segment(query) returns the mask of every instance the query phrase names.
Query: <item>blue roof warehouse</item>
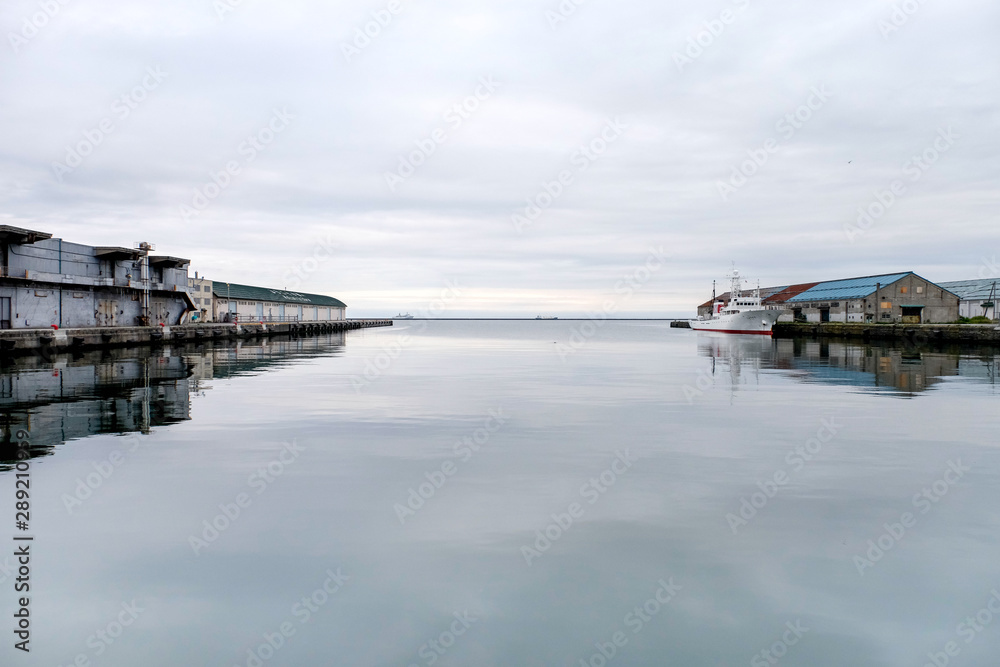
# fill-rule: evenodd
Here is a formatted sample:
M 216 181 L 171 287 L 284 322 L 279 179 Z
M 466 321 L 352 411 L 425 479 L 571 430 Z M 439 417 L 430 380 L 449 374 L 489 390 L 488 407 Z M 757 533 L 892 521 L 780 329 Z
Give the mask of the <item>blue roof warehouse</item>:
M 945 287 L 934 283 L 911 271 L 801 284 L 784 287 L 760 289 L 766 308 L 786 311 L 778 321 L 884 323 L 944 323 L 958 321 L 960 297 Z M 710 301 L 698 308 L 700 314 L 712 306 Z

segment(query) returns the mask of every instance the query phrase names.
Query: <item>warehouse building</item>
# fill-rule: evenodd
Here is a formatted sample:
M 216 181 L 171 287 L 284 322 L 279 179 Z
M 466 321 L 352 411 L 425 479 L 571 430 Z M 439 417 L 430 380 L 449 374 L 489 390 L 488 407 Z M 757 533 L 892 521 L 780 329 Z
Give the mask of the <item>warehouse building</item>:
M 765 308 L 785 311 L 778 321 L 885 323 L 943 323 L 956 321 L 959 316 L 959 297 L 942 285 L 937 285 L 911 272 L 905 272 L 830 281 L 808 283 L 759 289 Z M 698 306 L 698 315 L 709 315 L 713 308 L 713 299 Z M 729 292 L 717 297 L 718 301 L 729 302 Z M 753 290 L 745 290 L 740 296 L 748 296 Z
M 0 224 L 0 328 L 7 329 L 64 327 L 128 326 L 184 323 L 194 308 L 186 289 L 188 260 L 176 257 L 151 255 L 152 246 L 144 243 L 135 248 L 97 247 L 67 242 L 48 233 Z
M 763 303 L 767 309 L 780 310 L 785 310 L 784 303 L 790 299 L 816 286 L 819 283 L 804 283 L 785 287 L 771 293 L 763 299 Z M 791 319 L 790 315 L 787 319 Z
M 960 299 L 959 316 L 968 318 L 984 316 L 992 320 L 997 320 L 996 302 L 1000 288 L 1000 278 L 971 280 L 939 283 L 942 287 L 957 295 Z
M 329 296 L 297 292 L 214 281 L 212 287 L 214 309 L 213 318 L 215 322 L 311 322 L 340 321 L 345 319 L 346 305 L 337 299 Z
M 953 322 L 958 319 L 959 299 L 955 294 L 911 272 L 904 272 L 822 282 L 784 300 L 783 307 L 791 313 L 786 319 L 811 322 L 910 323 L 938 323 Z

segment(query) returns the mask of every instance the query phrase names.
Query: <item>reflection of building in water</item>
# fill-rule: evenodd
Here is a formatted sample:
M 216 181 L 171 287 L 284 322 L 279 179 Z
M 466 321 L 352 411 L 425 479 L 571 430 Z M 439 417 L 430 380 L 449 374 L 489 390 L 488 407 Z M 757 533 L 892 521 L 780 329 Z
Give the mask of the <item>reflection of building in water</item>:
M 208 344 L 193 348 L 185 348 L 185 358 L 192 370 L 192 377 L 197 390 L 205 389 L 203 382 L 211 379 L 255 374 L 272 367 L 280 367 L 318 356 L 335 356 L 345 345 L 345 332 L 335 332 L 319 336 L 299 338 L 263 338 L 256 341 L 240 341 L 229 344 Z
M 975 378 L 996 385 L 1000 376 L 1000 357 L 992 350 L 972 354 L 964 355 L 959 359 L 959 375 L 963 377 Z
M 17 357 L 0 365 L 0 464 L 13 462 L 17 430 L 29 430 L 33 456 L 49 455 L 57 444 L 99 433 L 147 433 L 151 428 L 190 419 L 190 393 L 206 388 L 204 382 L 215 378 L 254 374 L 310 358 L 338 353 L 345 343 L 345 334 L 341 332 L 320 336 L 295 339 L 266 338 L 255 341 L 192 344 L 151 349 L 117 349 L 92 351 L 74 355 L 58 355 L 48 362 L 39 357 Z
M 28 429 L 35 455 L 49 454 L 55 444 L 100 433 L 148 432 L 151 427 L 189 419 L 189 369 L 183 358 L 166 354 L 142 358 L 136 350 L 91 351 L 72 357 L 61 354 L 48 363 L 37 357 L 18 358 L 3 368 L 0 374 L 0 460 L 10 461 L 13 454 L 12 444 L 17 429 Z
M 758 377 L 761 370 L 778 370 L 803 382 L 834 384 L 905 394 L 913 394 L 925 390 L 949 377 L 961 376 L 994 382 L 1000 357 L 992 350 L 960 349 L 941 351 L 924 347 L 823 339 L 766 339 L 750 336 L 699 336 L 698 342 L 700 354 L 713 358 L 713 372 L 718 374 L 722 368 L 732 376 L 734 385 L 747 382 L 748 372 Z

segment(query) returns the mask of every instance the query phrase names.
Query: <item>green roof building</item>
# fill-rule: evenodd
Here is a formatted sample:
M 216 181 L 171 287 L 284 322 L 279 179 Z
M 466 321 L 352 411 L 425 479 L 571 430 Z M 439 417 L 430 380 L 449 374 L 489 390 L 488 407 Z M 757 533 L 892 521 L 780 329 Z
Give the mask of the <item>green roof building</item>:
M 346 316 L 346 304 L 331 296 L 283 290 L 216 281 L 212 281 L 213 309 L 213 320 L 219 322 L 235 321 L 246 322 L 318 322 L 344 320 Z

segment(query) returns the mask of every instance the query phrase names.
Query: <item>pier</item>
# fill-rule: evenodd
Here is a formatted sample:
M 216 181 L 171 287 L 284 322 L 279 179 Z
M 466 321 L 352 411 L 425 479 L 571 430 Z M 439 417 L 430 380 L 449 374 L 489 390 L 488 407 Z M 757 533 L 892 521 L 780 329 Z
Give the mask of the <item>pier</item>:
M 1000 344 L 1000 326 L 994 324 L 884 324 L 777 322 L 773 328 L 773 336 L 777 338 L 816 337 L 830 337 L 869 340 L 904 340 L 930 342 L 969 343 L 985 343 Z
M 204 323 L 164 326 L 129 327 L 125 326 L 48 329 L 16 329 L 0 330 L 0 355 L 9 355 L 130 346 L 152 345 L 188 341 L 239 339 L 275 336 L 302 337 L 367 328 L 393 326 L 392 319 L 349 319 L 335 321 L 295 322 Z

